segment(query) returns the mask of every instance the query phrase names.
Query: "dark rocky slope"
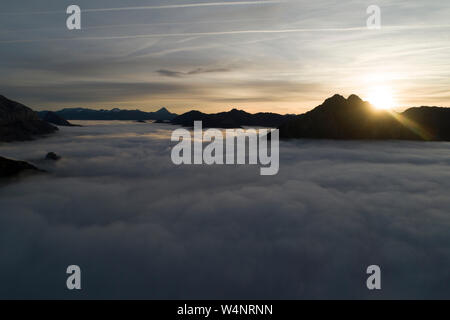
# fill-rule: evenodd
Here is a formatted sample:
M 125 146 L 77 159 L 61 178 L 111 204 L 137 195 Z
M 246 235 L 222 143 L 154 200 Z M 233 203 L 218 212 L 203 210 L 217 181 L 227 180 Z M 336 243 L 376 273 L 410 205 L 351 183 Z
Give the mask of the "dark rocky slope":
M 45 172 L 28 163 L 23 161 L 18 161 L 10 159 L 5 158 L 0 156 L 0 178 L 9 178 L 20 175 L 27 174 L 31 174 Z
M 52 124 L 60 126 L 81 126 L 72 124 L 68 121 L 54 112 L 50 111 L 41 111 L 43 112 L 38 112 L 39 117 L 44 121 L 45 121 Z
M 17 102 L 10 100 L 5 97 L 0 95 L 0 141 L 7 142 L 21 140 L 28 140 L 33 138 L 33 136 L 38 135 L 50 134 L 58 130 L 57 128 L 39 118 L 38 114 L 29 108 Z

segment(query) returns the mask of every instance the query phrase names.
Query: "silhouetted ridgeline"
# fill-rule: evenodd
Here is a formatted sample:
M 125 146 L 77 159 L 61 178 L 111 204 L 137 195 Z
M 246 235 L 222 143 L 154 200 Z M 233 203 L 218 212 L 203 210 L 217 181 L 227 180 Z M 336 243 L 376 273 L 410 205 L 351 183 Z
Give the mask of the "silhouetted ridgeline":
M 195 120 L 202 121 L 203 128 L 238 128 L 244 126 L 279 127 L 281 138 L 353 139 L 385 139 L 450 141 L 450 108 L 430 107 L 411 108 L 401 113 L 390 111 L 376 110 L 368 102 L 361 100 L 357 95 L 351 95 L 347 99 L 340 95 L 334 95 L 312 110 L 301 115 L 282 115 L 274 113 L 261 113 L 251 114 L 241 110 L 233 109 L 231 111 L 212 114 L 207 114 L 197 111 L 191 111 L 178 116 L 163 108 L 155 112 L 145 112 L 138 110 L 96 110 L 80 108 L 65 109 L 55 112 L 44 111 L 40 113 L 41 117 L 58 125 L 72 125 L 64 119 L 79 120 L 157 120 L 161 122 L 169 121 L 173 124 L 188 126 L 193 126 Z M 38 118 L 38 114 L 29 108 L 21 104 L 0 96 L 0 141 L 28 140 L 34 135 L 39 135 L 55 132 L 57 128 Z
M 40 119 L 37 113 L 31 109 L 17 102 L 10 100 L 5 97 L 0 95 L 0 141 L 7 142 L 21 140 L 27 140 L 32 139 L 32 136 L 53 133 L 59 129 Z
M 450 141 L 450 108 L 436 107 L 429 107 L 424 106 L 418 107 L 411 108 L 402 113 L 402 116 L 416 123 L 421 125 L 425 129 L 428 134 L 435 138 L 433 140 L 443 140 Z
M 80 126 L 72 124 L 54 112 L 50 111 L 40 111 L 42 112 L 38 112 L 39 117 L 43 120 L 52 124 L 54 124 L 60 126 Z
M 365 102 L 355 95 L 351 95 L 347 99 L 339 95 L 334 95 L 318 107 L 279 126 L 281 138 L 307 138 L 330 139 L 389 139 L 412 140 L 450 140 L 450 108 L 427 107 L 411 108 L 402 113 L 374 109 L 369 102 Z
M 64 119 L 69 120 L 171 120 L 177 116 L 176 114 L 169 112 L 166 108 L 162 108 L 155 112 L 146 112 L 138 110 L 124 110 L 115 108 L 111 110 L 97 110 L 82 108 L 68 108 L 53 112 Z
M 251 114 L 241 110 L 233 109 L 231 111 L 212 114 L 207 114 L 197 111 L 190 111 L 174 118 L 170 123 L 186 126 L 193 126 L 195 121 L 202 121 L 202 126 L 205 128 L 239 128 L 243 126 L 277 127 L 289 120 L 296 117 L 293 115 L 282 115 L 274 113 L 261 113 Z

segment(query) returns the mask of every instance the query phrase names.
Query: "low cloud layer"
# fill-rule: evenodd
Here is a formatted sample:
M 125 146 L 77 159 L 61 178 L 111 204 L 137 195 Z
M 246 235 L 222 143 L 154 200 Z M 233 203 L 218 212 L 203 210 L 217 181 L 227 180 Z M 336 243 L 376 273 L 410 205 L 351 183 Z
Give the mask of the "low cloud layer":
M 276 176 L 259 176 L 259 166 L 174 166 L 170 159 L 170 133 L 174 127 L 165 125 L 124 123 L 117 122 L 108 127 L 100 123 L 80 128 L 63 128 L 53 137 L 30 142 L 0 145 L 0 155 L 31 161 L 49 171 L 48 175 L 32 177 L 0 187 L 0 283 L 0 298 L 172 298 L 193 299 L 286 298 L 450 298 L 449 282 L 450 252 L 450 197 L 449 143 L 382 142 L 285 141 L 280 143 L 280 173 Z M 82 270 L 82 292 L 70 292 L 65 288 L 66 266 L 78 264 Z M 372 264 L 380 265 L 382 272 L 382 291 L 374 292 L 367 291 L 365 268 Z M 48 163 L 41 160 L 51 150 L 64 157 L 58 163 Z

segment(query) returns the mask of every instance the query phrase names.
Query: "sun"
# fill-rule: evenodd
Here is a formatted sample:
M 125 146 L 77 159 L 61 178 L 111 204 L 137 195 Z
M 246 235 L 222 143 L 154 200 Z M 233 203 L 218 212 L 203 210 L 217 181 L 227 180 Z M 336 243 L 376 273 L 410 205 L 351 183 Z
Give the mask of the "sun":
M 375 87 L 370 90 L 367 100 L 377 109 L 382 110 L 389 110 L 393 109 L 395 105 L 395 101 L 391 90 L 387 87 Z

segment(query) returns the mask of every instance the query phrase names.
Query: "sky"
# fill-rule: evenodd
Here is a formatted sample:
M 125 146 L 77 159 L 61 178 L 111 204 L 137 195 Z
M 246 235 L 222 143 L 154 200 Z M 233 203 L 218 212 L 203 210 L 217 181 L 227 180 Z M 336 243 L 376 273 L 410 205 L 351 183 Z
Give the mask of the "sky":
M 176 166 L 170 160 L 172 126 L 117 121 L 104 124 L 82 122 L 83 127 L 60 127 L 59 133 L 43 139 L 1 145 L 2 156 L 30 161 L 49 173 L 25 178 L 0 188 L 0 298 L 15 299 L 75 298 L 200 299 L 450 299 L 450 232 L 449 199 L 450 177 L 449 142 L 377 141 L 318 141 L 306 140 L 280 141 L 280 172 L 274 176 L 260 176 L 259 165 Z M 66 267 L 73 264 L 80 265 L 82 291 L 74 292 L 66 289 Z M 382 291 L 368 291 L 366 285 L 366 267 L 374 264 L 380 266 Z M 57 162 L 44 161 L 44 157 L 50 150 L 63 157 Z
M 402 110 L 409 106 L 431 105 L 450 106 L 450 22 L 450 6 L 447 1 L 406 0 L 388 1 L 359 0 L 341 1 L 322 0 L 310 1 L 295 0 L 277 1 L 225 1 L 179 0 L 175 1 L 101 0 L 49 0 L 0 2 L 0 94 L 21 102 L 37 110 L 73 107 L 141 109 L 151 111 L 164 107 L 178 114 L 192 109 L 214 112 L 237 108 L 252 112 L 302 113 L 320 104 L 324 99 L 337 93 L 347 96 L 353 93 L 367 99 L 376 87 L 388 87 L 394 97 L 396 109 Z M 73 3 L 81 7 L 81 30 L 67 30 L 65 9 Z M 381 30 L 368 30 L 366 8 L 373 3 L 381 7 Z

